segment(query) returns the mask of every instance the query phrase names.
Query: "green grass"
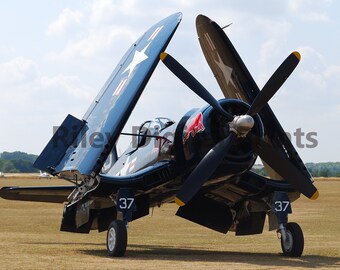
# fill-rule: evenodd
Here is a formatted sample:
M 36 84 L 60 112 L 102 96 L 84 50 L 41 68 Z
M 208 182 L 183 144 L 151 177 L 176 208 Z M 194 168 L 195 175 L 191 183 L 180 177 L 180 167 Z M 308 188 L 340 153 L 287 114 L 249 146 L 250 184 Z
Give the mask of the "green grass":
M 264 231 L 262 235 L 236 237 L 231 233 L 226 235 L 215 232 L 175 216 L 177 208 L 175 204 L 167 204 L 153 210 L 153 214 L 131 223 L 129 227 L 129 245 L 125 258 L 108 258 L 106 254 L 105 241 L 106 233 L 92 232 L 88 235 L 65 233 L 59 231 L 63 207 L 61 204 L 36 203 L 11 201 L 0 199 L 0 266 L 4 269 L 196 269 L 290 269 L 294 267 L 301 269 L 340 269 L 340 212 L 338 208 L 340 204 L 340 181 L 322 181 L 315 182 L 321 193 L 319 199 L 315 201 L 302 198 L 293 204 L 293 213 L 290 217 L 290 221 L 299 222 L 305 234 L 305 248 L 303 257 L 295 259 L 287 258 L 280 255 L 281 248 L 275 232 Z M 8 178 L 0 180 L 0 186 L 17 185 L 44 185 L 65 184 L 60 180 L 14 179 Z

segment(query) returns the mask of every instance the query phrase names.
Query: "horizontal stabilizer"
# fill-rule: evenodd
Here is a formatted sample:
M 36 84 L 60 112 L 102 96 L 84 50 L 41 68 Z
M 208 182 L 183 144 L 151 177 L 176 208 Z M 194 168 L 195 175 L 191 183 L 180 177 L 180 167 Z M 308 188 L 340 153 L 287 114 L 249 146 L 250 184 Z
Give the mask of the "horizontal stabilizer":
M 39 202 L 64 203 L 63 202 L 67 201 L 67 198 L 72 191 L 74 190 L 75 186 L 48 186 L 44 187 L 4 187 L 0 189 L 0 197 L 10 200 L 30 201 Z
M 60 127 L 56 131 L 51 139 L 37 159 L 32 166 L 40 170 L 45 171 L 51 174 L 55 173 L 54 169 L 59 163 L 65 155 L 70 146 L 71 146 L 85 125 L 85 121 L 80 120 L 69 114 L 65 119 Z

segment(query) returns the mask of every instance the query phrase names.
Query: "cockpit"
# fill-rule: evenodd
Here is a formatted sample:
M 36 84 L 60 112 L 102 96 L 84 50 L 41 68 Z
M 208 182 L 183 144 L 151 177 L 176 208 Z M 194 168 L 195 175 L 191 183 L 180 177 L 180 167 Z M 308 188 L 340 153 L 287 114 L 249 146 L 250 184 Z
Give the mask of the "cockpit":
M 138 132 L 138 135 L 142 135 L 138 138 L 138 145 L 141 146 L 145 145 L 145 144 L 147 137 L 158 136 L 159 136 L 161 131 L 174 124 L 176 122 L 168 118 L 162 117 L 158 117 L 154 119 L 146 121 L 140 125 Z
M 160 126 L 160 130 L 162 130 L 170 126 L 176 122 L 168 118 L 163 117 L 159 117 L 157 118 L 156 118 L 152 121 L 155 122 L 157 125 L 157 122 Z
M 156 119 L 146 121 L 143 123 L 141 125 L 139 129 L 139 133 L 142 133 L 146 131 L 147 130 L 150 132 L 148 133 L 154 134 L 155 132 L 159 132 L 164 129 L 170 126 L 176 122 L 168 118 L 162 117 L 160 117 L 154 118 Z

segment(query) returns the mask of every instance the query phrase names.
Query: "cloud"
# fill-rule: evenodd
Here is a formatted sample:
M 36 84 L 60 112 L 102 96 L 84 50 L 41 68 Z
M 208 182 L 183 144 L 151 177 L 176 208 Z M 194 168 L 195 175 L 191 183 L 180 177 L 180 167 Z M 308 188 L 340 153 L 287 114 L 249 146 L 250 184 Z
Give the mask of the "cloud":
M 56 100 L 62 98 L 64 103 L 73 103 L 82 100 L 91 101 L 93 97 L 91 94 L 95 91 L 82 82 L 79 77 L 75 75 L 68 75 L 60 74 L 52 76 L 43 74 L 42 70 L 45 70 L 31 59 L 27 59 L 23 57 L 17 57 L 0 64 L 0 83 L 3 89 L 0 101 L 0 114 L 3 116 L 13 111 L 16 115 L 26 110 L 32 109 L 31 113 L 34 113 L 38 107 L 44 107 L 49 110 L 55 106 Z M 40 99 L 44 99 L 44 103 L 40 103 Z
M 129 0 L 117 3 L 116 1 L 106 0 L 100 1 L 93 1 L 92 5 L 88 8 L 84 8 L 81 12 L 79 11 L 74 12 L 68 9 L 64 9 L 56 21 L 50 24 L 48 32 L 55 33 L 63 33 L 71 24 L 79 23 L 83 20 L 83 25 L 77 29 L 72 36 L 67 38 L 62 44 L 64 44 L 62 48 L 51 51 L 46 54 L 46 59 L 56 61 L 77 61 L 84 62 L 88 60 L 91 61 L 96 58 L 106 57 L 109 53 L 120 49 L 122 43 L 126 43 L 127 40 L 132 43 L 138 36 L 136 26 L 132 26 L 133 23 L 129 22 L 127 18 L 135 18 L 130 14 L 136 12 L 135 4 L 135 0 Z
M 300 0 L 298 1 L 294 0 L 290 0 L 286 3 L 288 3 L 288 10 L 290 13 L 304 21 L 319 22 L 325 22 L 329 21 L 329 17 L 326 10 L 331 5 L 332 1 L 333 0 L 316 0 L 312 1 L 308 0 Z
M 2 87 L 0 102 L 0 122 L 6 132 L 0 132 L 0 140 L 2 143 L 0 152 L 6 150 L 12 151 L 17 150 L 27 151 L 33 153 L 37 153 L 44 145 L 52 133 L 51 125 L 59 125 L 68 112 L 81 117 L 90 101 L 93 97 L 88 94 L 94 91 L 88 87 L 76 76 L 59 74 L 60 75 L 52 76 L 43 74 L 44 68 L 32 60 L 21 57 L 16 57 L 8 61 L 0 64 L 0 83 Z M 84 106 L 77 104 L 84 103 Z
M 340 85 L 340 65 L 332 64 L 327 63 L 323 54 L 318 51 L 312 47 L 308 46 L 303 46 L 298 48 L 302 55 L 301 68 L 299 72 L 300 76 L 304 83 L 310 87 L 318 89 L 318 93 L 326 94 L 327 98 L 331 94 L 333 102 L 335 97 L 340 98 L 340 92 L 336 89 L 335 85 Z
M 73 11 L 69 8 L 65 8 L 59 15 L 57 19 L 51 23 L 50 23 L 46 32 L 47 37 L 48 36 L 59 36 L 65 34 L 72 26 L 80 24 L 84 16 L 82 12 L 78 11 Z
M 117 47 L 120 47 L 119 40 L 124 39 L 133 39 L 134 36 L 135 38 L 135 34 L 130 28 L 124 27 L 107 26 L 93 29 L 89 29 L 87 33 L 81 38 L 74 40 L 69 41 L 67 45 L 63 49 L 58 52 L 51 52 L 46 55 L 47 59 L 57 61 L 66 61 L 83 59 L 92 59 L 100 56 Z
M 258 22 L 259 28 L 266 33 L 266 40 L 262 42 L 260 53 L 259 63 L 262 64 L 272 61 L 273 57 L 280 55 L 281 44 L 288 38 L 291 28 L 291 24 L 286 20 L 274 21 L 276 20 L 263 20 L 263 19 Z
M 75 76 L 59 74 L 58 75 L 53 77 L 43 76 L 39 79 L 40 84 L 42 88 L 49 89 L 47 88 L 59 89 L 60 92 L 63 92 L 67 94 L 70 98 L 78 100 L 82 100 L 91 101 L 92 97 L 90 93 L 92 92 L 92 89 L 81 83 L 81 82 L 78 76 Z
M 115 1 L 107 0 L 102 0 L 100 1 L 94 1 L 91 9 L 90 20 L 93 25 L 100 25 L 113 23 L 116 24 L 117 22 L 117 17 L 120 18 L 124 16 L 130 16 L 137 12 L 135 7 L 137 2 L 134 0 Z
M 1 63 L 0 64 L 0 83 L 5 85 L 12 84 L 21 84 L 33 79 L 35 79 L 38 75 L 38 71 L 36 63 L 32 60 L 23 58 L 24 57 L 19 56 L 7 62 Z

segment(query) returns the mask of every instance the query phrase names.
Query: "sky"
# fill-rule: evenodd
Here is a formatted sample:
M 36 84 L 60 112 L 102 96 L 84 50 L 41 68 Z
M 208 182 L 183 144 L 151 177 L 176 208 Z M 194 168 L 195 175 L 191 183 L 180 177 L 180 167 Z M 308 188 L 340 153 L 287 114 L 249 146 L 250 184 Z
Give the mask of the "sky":
M 225 31 L 241 56 L 260 89 L 280 64 L 292 51 L 297 50 L 302 54 L 301 62 L 291 76 L 269 103 L 284 129 L 291 134 L 293 144 L 305 162 L 331 162 L 340 161 L 339 153 L 340 113 L 340 18 L 338 14 L 340 2 L 329 0 L 275 0 L 269 1 L 259 0 L 201 1 L 179 0 L 158 1 L 146 0 L 142 1 L 132 0 L 76 0 L 52 1 L 37 0 L 23 1 L 14 0 L 2 2 L 0 12 L 0 151 L 22 151 L 39 155 L 52 135 L 53 127 L 61 124 L 68 113 L 81 119 L 92 101 L 127 49 L 150 27 L 162 19 L 178 11 L 183 12 L 183 19 L 166 51 L 180 61 L 217 99 L 224 98 L 200 48 L 195 27 L 195 19 L 198 14 L 204 14 L 222 26 L 232 23 Z M 206 104 L 177 79 L 163 64 L 159 63 L 124 130 L 130 133 L 132 125 L 137 126 L 144 121 L 159 116 L 165 116 L 178 121 L 189 109 L 202 107 Z M 127 142 L 123 140 L 119 146 L 122 152 Z

